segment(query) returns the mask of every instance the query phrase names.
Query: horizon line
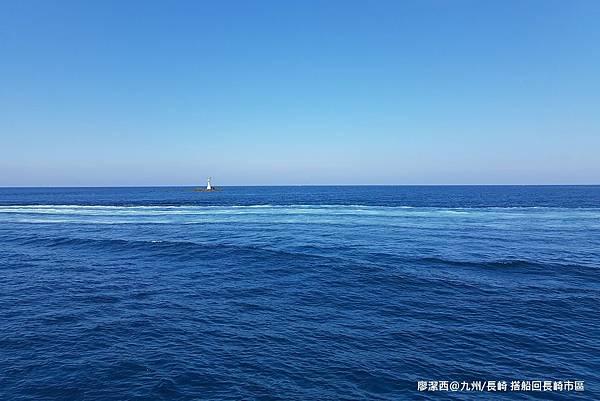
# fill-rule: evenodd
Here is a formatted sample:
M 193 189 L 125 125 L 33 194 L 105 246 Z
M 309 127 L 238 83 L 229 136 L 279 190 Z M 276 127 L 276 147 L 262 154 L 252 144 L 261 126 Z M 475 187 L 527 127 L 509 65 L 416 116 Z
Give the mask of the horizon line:
M 448 187 L 459 186 L 464 187 L 469 186 L 473 187 L 510 186 L 526 186 L 549 187 L 569 186 L 573 187 L 582 186 L 600 186 L 600 183 L 594 183 L 576 184 L 570 183 L 548 184 L 541 184 L 536 184 L 281 184 L 263 185 L 259 184 L 243 185 L 221 185 L 215 186 L 215 188 L 228 187 L 435 187 Z M 192 185 L 188 184 L 182 185 L 158 184 L 160 185 L 19 185 L 15 186 L 9 185 L 8 186 L 0 185 L 0 189 L 54 188 L 60 189 L 61 188 L 189 188 L 199 188 L 203 185 Z

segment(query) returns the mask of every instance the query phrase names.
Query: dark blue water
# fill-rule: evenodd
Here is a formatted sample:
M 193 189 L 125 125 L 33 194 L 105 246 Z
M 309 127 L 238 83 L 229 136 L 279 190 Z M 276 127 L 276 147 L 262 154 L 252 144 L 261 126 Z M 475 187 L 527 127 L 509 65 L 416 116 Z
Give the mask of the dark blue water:
M 397 400 L 486 399 L 600 400 L 600 187 L 485 187 L 227 187 L 212 193 L 193 192 L 190 188 L 112 188 L 0 189 L 0 400 Z M 418 380 L 524 380 L 585 381 L 585 391 L 499 393 L 417 392 Z

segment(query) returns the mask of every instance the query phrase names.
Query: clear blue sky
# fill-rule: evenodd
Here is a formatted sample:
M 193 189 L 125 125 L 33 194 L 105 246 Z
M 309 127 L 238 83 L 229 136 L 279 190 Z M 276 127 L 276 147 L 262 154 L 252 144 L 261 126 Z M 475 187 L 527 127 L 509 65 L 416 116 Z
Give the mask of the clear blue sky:
M 600 183 L 600 0 L 379 1 L 250 1 L 53 1 L 5 0 L 0 3 L 0 185 L 181 185 L 202 183 L 209 174 L 221 185 L 318 184 L 505 184 Z

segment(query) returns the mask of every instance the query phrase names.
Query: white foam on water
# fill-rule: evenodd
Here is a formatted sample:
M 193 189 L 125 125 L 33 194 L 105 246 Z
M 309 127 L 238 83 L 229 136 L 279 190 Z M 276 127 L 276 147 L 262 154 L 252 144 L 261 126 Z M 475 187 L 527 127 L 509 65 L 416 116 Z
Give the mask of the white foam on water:
M 530 207 L 526 208 L 449 208 L 394 206 L 338 205 L 262 205 L 205 206 L 199 205 L 166 206 L 162 205 L 130 206 L 102 205 L 20 205 L 0 206 L 0 221 L 27 223 L 73 223 L 96 224 L 197 224 L 213 222 L 265 222 L 304 222 L 339 223 L 346 219 L 360 219 L 360 222 L 375 221 L 379 224 L 390 224 L 399 219 L 413 218 L 422 219 L 471 219 L 483 221 L 522 218 L 551 220 L 570 218 L 581 219 L 600 218 L 600 209 L 584 208 L 579 209 Z

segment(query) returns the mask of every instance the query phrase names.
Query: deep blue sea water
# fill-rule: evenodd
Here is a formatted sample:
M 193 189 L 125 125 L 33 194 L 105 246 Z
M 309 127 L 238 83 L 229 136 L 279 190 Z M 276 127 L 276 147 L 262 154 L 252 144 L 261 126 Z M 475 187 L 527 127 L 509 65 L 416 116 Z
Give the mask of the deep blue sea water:
M 431 187 L 387 186 L 383 187 L 225 187 L 214 193 L 193 192 L 191 188 L 0 188 L 0 400 L 440 400 L 445 399 L 600 400 L 600 186 L 531 186 Z M 527 380 L 585 381 L 584 392 L 418 392 L 417 381 Z

